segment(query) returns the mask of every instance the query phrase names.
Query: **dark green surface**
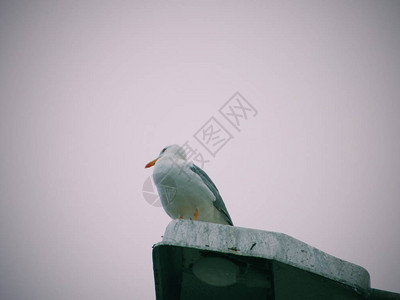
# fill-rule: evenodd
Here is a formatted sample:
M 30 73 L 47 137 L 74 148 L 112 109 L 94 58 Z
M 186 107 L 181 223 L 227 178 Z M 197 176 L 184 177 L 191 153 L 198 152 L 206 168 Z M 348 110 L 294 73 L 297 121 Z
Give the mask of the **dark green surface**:
M 376 289 L 372 289 L 371 292 L 370 297 L 369 295 L 368 300 L 400 300 L 400 294 L 384 291 Z
M 154 269 L 157 300 L 187 299 L 196 300 L 205 299 L 209 300 L 218 299 L 228 299 L 232 300 L 241 299 L 251 300 L 256 299 L 274 299 L 271 280 L 272 280 L 272 269 L 271 262 L 264 259 L 223 254 L 195 249 L 161 245 L 154 248 L 153 255 Z M 232 261 L 239 266 L 238 283 L 227 287 L 216 287 L 207 284 L 198 279 L 193 273 L 191 267 L 193 263 L 185 261 L 185 257 L 206 257 L 211 255 L 221 257 Z M 246 273 L 252 268 L 252 272 L 256 272 L 266 278 L 264 286 L 254 287 L 248 287 L 246 283 Z
M 202 299 L 211 300 L 215 299 L 222 300 L 227 299 L 231 300 L 240 299 L 250 300 L 254 299 L 275 300 L 311 300 L 315 299 L 330 300 L 346 299 L 350 300 L 369 299 L 375 300 L 386 299 L 400 299 L 398 298 L 387 298 L 391 293 L 375 290 L 371 290 L 371 295 L 364 295 L 344 284 L 289 265 L 272 260 L 245 256 L 208 251 L 184 247 L 164 245 L 157 245 L 153 250 L 153 258 L 157 300 L 166 300 L 189 299 L 193 300 Z M 237 283 L 227 287 L 217 287 L 204 283 L 195 276 L 192 271 L 193 261 L 209 256 L 215 256 L 230 260 L 238 266 Z M 263 279 L 256 284 L 248 280 L 251 272 Z

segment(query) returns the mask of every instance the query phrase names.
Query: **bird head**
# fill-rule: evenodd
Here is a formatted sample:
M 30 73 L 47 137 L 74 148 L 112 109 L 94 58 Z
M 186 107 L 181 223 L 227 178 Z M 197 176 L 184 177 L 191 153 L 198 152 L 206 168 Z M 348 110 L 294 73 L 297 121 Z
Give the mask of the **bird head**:
M 145 168 L 148 168 L 154 166 L 157 161 L 162 157 L 169 156 L 173 159 L 181 159 L 186 160 L 186 154 L 184 149 L 180 146 L 176 144 L 168 146 L 164 148 L 163 148 L 157 158 L 151 161 L 147 164 L 146 164 Z

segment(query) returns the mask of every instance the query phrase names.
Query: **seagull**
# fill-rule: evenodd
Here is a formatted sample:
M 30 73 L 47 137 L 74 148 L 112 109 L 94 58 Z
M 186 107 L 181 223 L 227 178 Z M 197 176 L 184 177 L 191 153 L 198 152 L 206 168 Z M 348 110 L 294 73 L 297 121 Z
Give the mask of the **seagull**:
M 156 186 L 164 209 L 169 216 L 173 219 L 186 219 L 234 226 L 233 223 L 220 194 L 216 186 L 205 172 L 200 168 L 187 160 L 186 154 L 184 149 L 178 145 L 172 145 L 162 149 L 158 157 L 147 164 L 144 168 L 149 168 L 154 166 L 153 177 Z

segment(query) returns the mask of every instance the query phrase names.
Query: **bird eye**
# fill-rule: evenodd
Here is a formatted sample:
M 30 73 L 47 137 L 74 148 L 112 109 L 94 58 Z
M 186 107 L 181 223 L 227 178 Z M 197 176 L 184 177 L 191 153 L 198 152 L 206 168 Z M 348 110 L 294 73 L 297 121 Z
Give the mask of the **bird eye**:
M 163 149 L 162 150 L 160 154 L 164 153 L 166 151 L 167 147 L 166 147 Z

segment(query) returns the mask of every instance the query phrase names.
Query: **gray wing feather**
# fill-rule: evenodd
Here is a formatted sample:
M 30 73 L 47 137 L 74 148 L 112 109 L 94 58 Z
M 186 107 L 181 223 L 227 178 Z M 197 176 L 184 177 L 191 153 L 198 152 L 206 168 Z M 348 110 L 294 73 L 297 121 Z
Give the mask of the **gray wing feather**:
M 216 208 L 216 209 L 222 213 L 226 221 L 231 225 L 233 225 L 233 223 L 229 214 L 216 186 L 215 185 L 206 173 L 200 168 L 194 164 L 191 164 L 190 169 L 198 175 L 199 175 L 203 182 L 210 190 L 214 195 L 216 200 L 212 202 L 214 203 L 213 204 Z

